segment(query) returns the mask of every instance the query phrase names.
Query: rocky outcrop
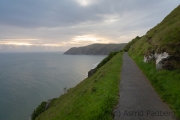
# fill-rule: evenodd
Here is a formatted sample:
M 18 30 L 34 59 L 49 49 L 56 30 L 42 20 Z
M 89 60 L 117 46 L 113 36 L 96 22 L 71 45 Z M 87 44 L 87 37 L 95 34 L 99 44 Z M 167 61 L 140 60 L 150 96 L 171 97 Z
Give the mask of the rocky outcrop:
M 147 52 L 146 53 L 145 55 L 144 53 L 144 60 L 142 60 L 146 63 L 147 63 L 155 59 L 154 55 L 155 53 L 153 49 Z
M 95 72 L 95 68 L 93 69 L 91 69 L 88 73 L 88 77 L 92 76 Z
M 155 60 L 156 65 L 156 69 L 159 70 L 165 69 L 172 70 L 174 68 L 170 61 L 171 61 L 171 57 L 172 58 L 167 52 L 165 52 L 158 54 L 159 53 L 152 54 L 154 53 L 147 54 L 149 55 L 144 55 L 144 60 L 142 60 L 146 63 L 151 62 L 149 61 Z
M 151 54 L 147 56 L 144 56 L 144 60 L 142 60 L 146 63 L 147 63 L 152 60 L 154 60 L 154 54 Z
M 155 56 L 156 64 L 156 69 L 159 70 L 163 69 L 164 65 L 163 67 L 164 63 L 163 65 L 164 62 L 163 61 L 168 59 L 169 55 L 169 54 L 165 52 L 160 54 L 155 53 L 154 58 Z
M 49 109 L 50 103 L 52 99 L 51 99 L 46 102 L 46 106 L 45 108 L 47 111 L 48 107 Z

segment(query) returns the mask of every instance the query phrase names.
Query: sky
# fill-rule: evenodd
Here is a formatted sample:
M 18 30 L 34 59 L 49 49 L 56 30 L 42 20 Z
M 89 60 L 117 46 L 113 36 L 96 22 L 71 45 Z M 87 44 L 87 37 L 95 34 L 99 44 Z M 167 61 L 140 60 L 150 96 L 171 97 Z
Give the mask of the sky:
M 72 47 L 76 47 L 83 46 L 95 43 L 126 43 L 130 41 L 137 36 L 141 36 L 145 34 L 148 30 L 152 28 L 159 23 L 174 9 L 180 4 L 180 0 L 0 0 L 0 52 L 38 52 L 65 51 Z

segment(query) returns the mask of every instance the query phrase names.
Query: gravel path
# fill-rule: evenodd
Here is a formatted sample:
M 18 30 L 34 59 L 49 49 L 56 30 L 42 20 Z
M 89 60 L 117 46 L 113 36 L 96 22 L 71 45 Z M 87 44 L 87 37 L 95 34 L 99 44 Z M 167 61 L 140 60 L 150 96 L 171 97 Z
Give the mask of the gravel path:
M 174 115 L 172 111 L 167 105 L 167 104 L 163 102 L 154 90 L 150 84 L 150 83 L 143 73 L 140 70 L 135 63 L 129 56 L 127 53 L 124 53 L 123 58 L 123 63 L 121 76 L 120 89 L 120 95 L 119 102 L 115 110 L 114 111 L 114 119 L 117 120 L 175 120 Z

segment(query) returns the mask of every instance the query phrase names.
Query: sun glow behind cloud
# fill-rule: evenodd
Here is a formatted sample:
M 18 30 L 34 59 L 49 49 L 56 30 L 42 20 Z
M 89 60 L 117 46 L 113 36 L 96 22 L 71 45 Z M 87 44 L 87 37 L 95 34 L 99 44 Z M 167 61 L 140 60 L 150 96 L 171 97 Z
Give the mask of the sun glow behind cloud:
M 29 46 L 33 44 L 25 43 L 13 42 L 7 42 L 9 43 L 5 43 L 3 44 L 12 45 L 24 45 Z
M 0 44 L 9 45 L 24 45 L 28 46 L 32 45 L 31 42 L 32 41 L 36 41 L 39 39 L 2 39 L 0 42 Z
M 42 44 L 41 40 L 37 39 L 2 39 L 4 40 L 0 41 L 0 45 L 7 45 L 22 46 L 43 46 L 56 47 L 63 46 L 66 44 L 64 42 L 52 43 L 45 43 L 43 42 Z
M 80 4 L 82 6 L 87 6 L 92 4 L 95 3 L 95 0 L 76 0 L 76 2 Z
M 7 40 L 6 38 L 6 41 L 0 41 L 0 52 L 55 52 L 64 51 L 68 49 L 67 44 L 68 43 L 62 42 L 56 42 L 50 43 L 52 42 L 47 41 L 47 43 L 41 42 L 36 42 L 38 41 L 35 42 L 31 41 L 32 39 L 29 39 L 26 41 L 23 39 L 23 41 L 18 39 L 19 40 Z M 29 42 L 28 40 L 29 40 L 30 40 Z
M 101 43 L 109 43 L 110 41 L 105 38 L 94 35 L 84 35 L 80 36 L 75 36 L 70 42 L 70 44 L 86 44 Z

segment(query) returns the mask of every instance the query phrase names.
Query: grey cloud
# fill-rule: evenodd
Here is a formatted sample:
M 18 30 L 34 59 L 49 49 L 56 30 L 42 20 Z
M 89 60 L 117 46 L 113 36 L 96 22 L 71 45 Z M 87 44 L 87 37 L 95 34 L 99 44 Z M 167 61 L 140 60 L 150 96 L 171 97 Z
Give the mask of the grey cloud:
M 64 26 L 68 26 L 88 21 L 102 21 L 102 17 L 96 16 L 99 14 L 111 14 L 115 13 L 122 14 L 125 10 L 125 12 L 139 9 L 137 10 L 151 9 L 151 6 L 156 4 L 160 4 L 162 2 L 153 0 L 152 1 L 136 0 L 131 1 L 119 0 L 102 0 L 97 4 L 92 5 L 88 7 L 83 7 L 78 5 L 75 1 L 71 0 L 50 0 L 52 1 L 46 0 L 13 0 L 15 1 L 9 0 L 1 0 L 0 3 L 0 16 L 4 16 L 0 18 L 0 24 L 4 24 L 17 26 L 24 27 L 49 27 Z
M 0 18 L 0 23 L 3 24 L 26 27 L 51 27 L 69 25 L 77 24 L 81 22 L 88 21 L 95 21 L 99 19 L 101 19 L 93 13 L 98 12 L 99 15 L 100 13 L 101 15 L 102 11 L 95 11 L 91 8 L 87 8 L 81 7 L 76 3 L 71 0 L 72 1 L 66 0 L 60 0 L 62 1 L 54 0 L 49 1 L 47 0 L 33 0 L 29 1 L 19 0 L 14 1 L 6 0 L 2 0 L 0 4 L 0 16 L 4 16 Z
M 94 4 L 87 6 L 81 6 L 74 0 L 0 0 L 0 41 L 6 41 L 9 39 L 14 39 L 14 41 L 19 41 L 16 39 L 38 39 L 35 41 L 25 41 L 34 44 L 56 44 L 67 43 L 66 49 L 67 48 L 73 45 L 68 44 L 75 36 L 80 36 L 90 34 L 92 34 L 106 38 L 107 38 L 112 42 L 120 42 L 125 41 L 127 42 L 137 35 L 141 36 L 148 30 L 154 26 L 158 23 L 171 11 L 180 4 L 180 0 L 172 0 L 174 1 L 166 0 L 153 0 L 149 1 L 141 0 L 97 0 Z M 115 21 L 111 23 L 105 22 L 114 15 L 116 15 Z M 127 38 L 123 40 L 124 36 Z

